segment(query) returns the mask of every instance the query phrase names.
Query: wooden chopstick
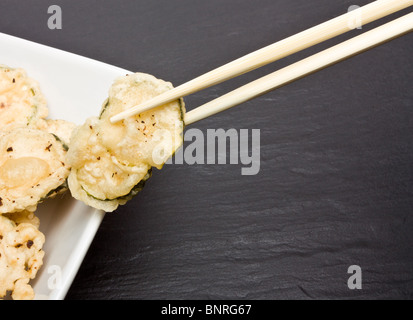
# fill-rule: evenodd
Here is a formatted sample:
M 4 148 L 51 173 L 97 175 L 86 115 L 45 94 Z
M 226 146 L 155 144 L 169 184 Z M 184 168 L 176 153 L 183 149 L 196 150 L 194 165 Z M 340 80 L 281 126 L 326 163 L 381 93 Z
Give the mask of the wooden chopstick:
M 402 17 L 332 47 L 286 67 L 243 86 L 203 105 L 185 114 L 185 124 L 188 125 L 244 102 L 308 75 L 344 60 L 409 32 L 413 31 L 413 12 Z
M 220 67 L 198 77 L 139 105 L 131 108 L 114 116 L 110 119 L 113 124 L 126 118 L 143 112 L 206 88 L 255 69 L 305 49 L 351 30 L 350 23 L 357 17 L 361 18 L 361 25 L 366 24 L 413 5 L 413 0 L 378 0 L 371 3 L 311 28 L 249 54 Z

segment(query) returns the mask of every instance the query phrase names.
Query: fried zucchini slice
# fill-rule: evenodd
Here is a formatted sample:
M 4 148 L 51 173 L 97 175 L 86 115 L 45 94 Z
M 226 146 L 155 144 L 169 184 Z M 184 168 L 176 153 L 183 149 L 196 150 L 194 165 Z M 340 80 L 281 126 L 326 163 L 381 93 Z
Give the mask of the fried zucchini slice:
M 46 118 L 48 114 L 47 102 L 40 89 L 38 82 L 31 78 L 29 78 L 24 70 L 20 68 L 13 69 L 4 65 L 0 65 L 0 130 L 5 131 L 11 130 L 15 128 L 27 126 L 38 119 Z
M 173 88 L 172 84 L 143 73 L 137 73 L 117 78 L 109 90 L 109 98 L 104 103 L 100 117 L 101 122 L 98 128 L 102 144 L 120 160 L 129 163 L 147 163 L 152 166 L 161 169 L 164 164 L 182 144 L 182 135 L 184 124 L 183 118 L 185 111 L 184 103 L 182 99 L 160 106 L 152 110 L 133 116 L 114 124 L 110 123 L 110 118 L 115 115 Z
M 119 204 L 124 204 L 126 198 L 142 180 L 146 180 L 151 167 L 147 164 L 129 165 L 122 163 L 105 148 L 99 141 L 99 135 L 96 130 L 99 120 L 96 118 L 89 118 L 84 125 L 75 129 L 73 136 L 75 143 L 71 143 L 67 159 L 72 168 L 68 180 L 69 188 L 74 198 L 82 201 L 91 206 L 107 212 L 111 212 L 117 208 Z
M 69 188 L 73 197 L 95 208 L 109 212 L 113 211 L 133 198 L 142 188 L 151 175 L 153 166 L 160 169 L 182 144 L 184 123 L 183 118 L 185 110 L 184 104 L 182 99 L 164 105 L 144 113 L 129 118 L 116 124 L 110 123 L 110 118 L 114 115 L 133 106 L 171 89 L 171 84 L 147 74 L 137 73 L 117 78 L 109 90 L 109 96 L 103 105 L 100 117 L 88 119 L 84 125 L 74 131 L 71 140 L 67 159 L 72 168 L 68 181 Z
M 22 211 L 24 210 L 35 211 L 37 204 L 52 194 L 66 182 L 70 169 L 66 162 L 67 146 L 63 144 L 61 140 L 54 135 L 43 131 L 26 128 L 20 128 L 7 132 L 0 132 L 0 213 L 9 213 Z

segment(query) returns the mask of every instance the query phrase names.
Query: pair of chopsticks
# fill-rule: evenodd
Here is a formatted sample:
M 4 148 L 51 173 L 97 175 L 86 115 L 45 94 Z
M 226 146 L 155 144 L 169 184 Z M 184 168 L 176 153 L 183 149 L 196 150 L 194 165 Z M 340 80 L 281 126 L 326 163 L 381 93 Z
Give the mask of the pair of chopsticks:
M 413 0 L 378 0 L 369 4 L 299 33 L 249 54 L 211 71 L 143 103 L 118 114 L 110 119 L 113 124 L 126 118 L 143 112 L 235 77 L 300 51 L 354 29 L 349 24 L 357 18 L 361 20 L 361 25 L 369 23 L 413 5 Z M 235 106 L 339 62 L 384 43 L 409 32 L 413 31 L 413 12 L 311 56 L 252 82 L 213 100 L 187 113 L 184 120 L 186 125 L 190 124 Z

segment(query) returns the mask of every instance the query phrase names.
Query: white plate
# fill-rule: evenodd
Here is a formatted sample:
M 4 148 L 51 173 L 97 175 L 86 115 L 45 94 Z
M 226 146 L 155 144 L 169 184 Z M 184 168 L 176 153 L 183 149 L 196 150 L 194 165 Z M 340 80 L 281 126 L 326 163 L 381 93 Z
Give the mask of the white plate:
M 11 67 L 20 67 L 26 70 L 29 76 L 35 79 L 40 83 L 41 89 L 48 101 L 49 107 L 49 118 L 56 119 L 64 119 L 80 125 L 89 117 L 98 115 L 102 104 L 108 94 L 108 90 L 116 77 L 130 73 L 129 71 L 63 51 L 0 33 L 0 64 L 5 64 Z M 68 194 L 62 197 L 48 201 L 40 205 L 36 214 L 40 219 L 40 229 L 46 236 L 44 263 L 36 278 L 32 283 L 37 299 L 46 299 L 59 300 L 64 299 L 104 216 L 104 213 L 91 208 L 74 199 Z

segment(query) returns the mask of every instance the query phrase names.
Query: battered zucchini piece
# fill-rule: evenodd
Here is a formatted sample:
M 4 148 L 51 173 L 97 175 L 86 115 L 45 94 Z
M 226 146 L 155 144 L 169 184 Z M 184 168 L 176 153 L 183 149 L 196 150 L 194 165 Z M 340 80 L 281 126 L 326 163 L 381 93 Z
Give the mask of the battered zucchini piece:
M 46 118 L 48 114 L 47 102 L 40 89 L 38 82 L 28 77 L 25 71 L 20 68 L 14 69 L 0 64 L 0 130 L 7 131 L 15 128 L 29 126 L 34 120 Z
M 84 125 L 74 131 L 69 147 L 68 160 L 72 170 L 69 176 L 68 183 L 72 196 L 95 208 L 109 212 L 116 210 L 118 206 L 124 204 L 135 196 L 143 187 L 146 181 L 151 175 L 153 166 L 160 169 L 182 144 L 184 123 L 183 118 L 185 110 L 184 104 L 182 99 L 172 102 L 149 111 L 129 118 L 116 124 L 112 124 L 109 119 L 114 115 L 133 106 L 171 89 L 171 84 L 147 74 L 137 73 L 117 78 L 109 91 L 109 96 L 103 105 L 100 117 L 88 119 Z
M 72 167 L 68 180 L 69 188 L 74 198 L 82 201 L 91 206 L 107 212 L 114 211 L 119 205 L 127 203 L 127 197 L 140 182 L 149 179 L 150 166 L 146 164 L 130 165 L 122 163 L 114 156 L 100 143 L 98 134 L 95 129 L 99 123 L 98 118 L 89 118 L 83 126 L 77 128 L 74 133 L 72 139 L 76 143 L 71 143 L 69 151 L 67 156 L 67 160 Z
M 114 124 L 110 123 L 110 118 L 119 113 L 154 97 L 173 88 L 172 84 L 156 78 L 151 75 L 139 73 L 117 78 L 109 91 L 109 97 L 103 106 L 100 118 L 99 132 L 102 144 L 119 159 L 128 163 L 146 163 L 160 169 L 182 144 L 184 124 L 183 117 L 185 112 L 184 101 L 180 99 L 140 114 L 133 116 Z
M 45 132 L 28 128 L 19 128 L 8 132 L 0 132 L 0 213 L 9 213 L 22 211 L 24 210 L 35 211 L 38 203 L 53 194 L 64 185 L 68 176 L 70 169 L 66 162 L 67 147 L 55 135 Z

